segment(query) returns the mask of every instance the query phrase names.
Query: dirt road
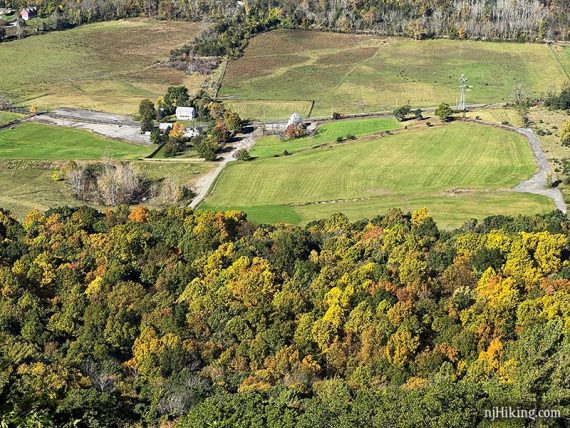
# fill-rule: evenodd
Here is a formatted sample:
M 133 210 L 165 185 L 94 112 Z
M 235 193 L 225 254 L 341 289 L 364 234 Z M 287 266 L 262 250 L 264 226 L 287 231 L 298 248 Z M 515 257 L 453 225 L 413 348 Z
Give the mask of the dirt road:
M 557 188 L 552 188 L 548 186 L 548 175 L 553 172 L 536 135 L 532 129 L 524 128 L 516 128 L 516 131 L 525 136 L 529 142 L 530 146 L 539 169 L 537 173 L 529 179 L 516 186 L 513 190 L 516 192 L 524 192 L 546 196 L 553 200 L 557 209 L 566 214 L 567 210 L 561 191 Z
M 261 135 L 258 129 L 255 129 L 254 131 L 246 135 L 241 136 L 242 139 L 232 144 L 232 149 L 224 153 L 219 156 L 219 163 L 216 168 L 212 170 L 197 180 L 193 187 L 193 189 L 197 194 L 190 204 L 190 208 L 197 208 L 206 197 L 219 175 L 228 163 L 234 160 L 234 154 L 239 150 L 244 148 L 250 150 L 253 146 L 257 138 Z
M 150 145 L 150 137 L 140 133 L 140 125 L 135 121 L 129 117 L 106 113 L 87 110 L 64 108 L 60 108 L 47 113 L 39 114 L 30 120 L 34 122 L 75 128 L 89 130 L 110 138 L 120 139 L 139 144 Z

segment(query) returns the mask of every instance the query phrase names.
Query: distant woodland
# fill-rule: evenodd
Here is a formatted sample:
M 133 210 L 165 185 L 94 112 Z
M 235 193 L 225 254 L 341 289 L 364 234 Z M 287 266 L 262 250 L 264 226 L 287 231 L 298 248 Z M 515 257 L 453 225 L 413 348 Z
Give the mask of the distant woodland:
M 369 31 L 390 35 L 407 35 L 418 38 L 427 37 L 443 37 L 504 40 L 570 40 L 570 2 L 565 0 L 335 0 L 247 0 L 240 2 L 233 0 L 199 0 L 193 1 L 169 0 L 1 0 L 0 6 L 19 8 L 28 5 L 39 6 L 40 16 L 61 15 L 67 24 L 73 25 L 100 20 L 109 20 L 142 15 L 162 19 L 202 20 L 218 21 L 233 17 L 234 26 L 238 22 L 247 27 L 260 27 L 271 21 L 270 26 L 296 27 L 340 31 Z
M 568 426 L 570 403 L 570 265 L 569 220 L 560 213 L 528 217 L 491 217 L 480 223 L 473 221 L 453 232 L 440 231 L 424 208 L 409 214 L 394 209 L 378 218 L 351 223 L 340 213 L 302 228 L 287 225 L 261 226 L 248 222 L 243 212 L 195 212 L 177 207 L 153 212 L 142 207 L 113 209 L 103 213 L 84 207 L 32 211 L 21 223 L 0 210 L 0 426 L 5 427 L 127 427 L 131 426 L 228 427 L 464 427 L 485 426 L 484 410 L 497 406 L 559 410 L 564 419 L 543 420 L 543 426 Z M 527 420 L 513 420 L 509 426 L 526 426 Z

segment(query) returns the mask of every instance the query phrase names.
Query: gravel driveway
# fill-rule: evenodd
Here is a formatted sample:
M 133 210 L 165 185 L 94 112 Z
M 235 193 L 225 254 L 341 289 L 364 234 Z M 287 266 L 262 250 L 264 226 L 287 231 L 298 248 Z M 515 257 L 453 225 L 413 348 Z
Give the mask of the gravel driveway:
M 113 114 L 79 109 L 61 108 L 35 116 L 32 121 L 39 123 L 89 130 L 110 138 L 125 140 L 134 143 L 139 144 L 150 145 L 150 137 L 140 133 L 140 127 L 139 123 L 128 117 Z
M 520 192 L 536 194 L 546 196 L 553 200 L 557 209 L 566 214 L 567 210 L 561 191 L 557 188 L 552 188 L 548 186 L 548 175 L 553 172 L 536 135 L 532 129 L 526 128 L 515 128 L 517 132 L 523 134 L 528 140 L 539 169 L 537 173 L 529 179 L 516 186 L 513 190 L 516 192 Z

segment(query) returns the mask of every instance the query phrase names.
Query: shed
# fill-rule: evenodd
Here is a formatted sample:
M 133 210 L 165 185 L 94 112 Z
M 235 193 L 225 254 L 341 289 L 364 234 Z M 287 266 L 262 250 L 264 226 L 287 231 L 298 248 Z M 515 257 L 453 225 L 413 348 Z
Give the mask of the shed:
M 26 21 L 33 18 L 37 16 L 37 8 L 35 7 L 26 7 L 21 10 L 20 15 L 21 18 Z

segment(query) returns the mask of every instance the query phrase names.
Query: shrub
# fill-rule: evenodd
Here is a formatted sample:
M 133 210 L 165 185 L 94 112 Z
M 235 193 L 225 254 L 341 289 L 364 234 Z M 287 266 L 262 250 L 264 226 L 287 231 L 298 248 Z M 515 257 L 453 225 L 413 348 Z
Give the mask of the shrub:
M 61 181 L 65 180 L 65 175 L 67 174 L 61 170 L 53 170 L 51 176 L 52 180 L 55 181 Z
M 244 161 L 248 161 L 252 159 L 252 158 L 248 150 L 244 148 L 241 149 L 234 153 L 233 157 L 237 160 Z

